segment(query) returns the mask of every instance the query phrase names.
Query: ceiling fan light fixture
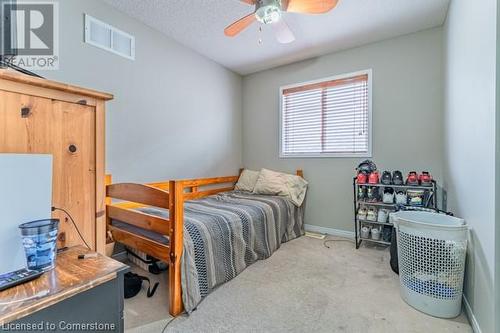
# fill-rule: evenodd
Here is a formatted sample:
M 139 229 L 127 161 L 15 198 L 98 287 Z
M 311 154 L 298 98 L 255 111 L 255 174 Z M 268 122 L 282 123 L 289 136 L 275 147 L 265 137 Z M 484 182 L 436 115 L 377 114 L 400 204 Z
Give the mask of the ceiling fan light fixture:
M 275 3 L 273 3 L 268 5 L 262 6 L 257 9 L 255 13 L 256 19 L 260 22 L 264 24 L 270 24 L 278 22 L 281 18 L 281 10 L 280 6 Z
M 256 21 L 262 24 L 271 25 L 275 32 L 276 38 L 282 44 L 294 42 L 295 38 L 294 34 L 285 21 L 286 17 L 283 17 L 284 13 L 289 12 L 293 13 L 314 14 L 321 14 L 326 13 L 335 8 L 339 0 L 239 0 L 250 5 L 255 5 L 255 11 L 239 19 L 224 29 L 224 34 L 229 37 L 234 37 L 246 29 Z

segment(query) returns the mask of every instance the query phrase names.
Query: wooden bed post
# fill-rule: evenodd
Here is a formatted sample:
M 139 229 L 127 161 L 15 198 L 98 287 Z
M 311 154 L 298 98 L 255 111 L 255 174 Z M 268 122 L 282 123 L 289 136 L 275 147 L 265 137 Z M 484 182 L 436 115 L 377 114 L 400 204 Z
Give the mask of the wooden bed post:
M 169 181 L 169 219 L 171 224 L 170 237 L 170 246 L 169 281 L 169 311 L 171 315 L 175 317 L 182 313 L 183 309 L 181 282 L 181 259 L 183 247 L 183 215 L 184 193 L 183 181 Z
M 304 178 L 303 171 L 302 169 L 297 169 L 296 174 L 298 176 Z
M 107 238 L 107 234 L 109 229 L 108 227 L 110 223 L 110 219 L 109 219 L 107 210 L 107 206 L 112 204 L 112 198 L 107 196 L 107 187 L 108 185 L 112 185 L 112 176 L 111 174 L 107 174 L 106 173 L 104 182 L 105 188 L 104 194 L 105 196 L 105 234 L 104 236 L 106 240 Z
M 112 183 L 112 175 L 110 174 L 106 174 L 105 177 L 105 186 L 111 185 Z M 105 204 L 108 205 L 112 203 L 112 198 L 108 197 L 106 191 L 105 192 Z

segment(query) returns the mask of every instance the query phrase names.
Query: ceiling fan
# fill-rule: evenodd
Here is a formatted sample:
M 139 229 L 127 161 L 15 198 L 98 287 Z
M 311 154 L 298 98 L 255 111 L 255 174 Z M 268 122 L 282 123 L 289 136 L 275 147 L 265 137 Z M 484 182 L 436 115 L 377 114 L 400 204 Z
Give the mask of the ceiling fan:
M 338 0 L 239 0 L 250 5 L 255 5 L 255 11 L 233 23 L 224 30 L 225 35 L 229 37 L 234 37 L 249 26 L 256 21 L 266 25 L 270 25 L 274 28 L 278 42 L 286 44 L 295 41 L 295 36 L 282 17 L 284 12 L 311 14 L 320 14 L 328 12 L 337 6 Z

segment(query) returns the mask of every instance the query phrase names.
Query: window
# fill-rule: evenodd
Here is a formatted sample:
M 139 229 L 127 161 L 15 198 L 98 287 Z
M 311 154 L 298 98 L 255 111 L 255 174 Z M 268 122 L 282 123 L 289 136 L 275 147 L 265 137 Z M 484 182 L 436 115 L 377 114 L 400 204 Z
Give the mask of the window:
M 135 38 L 127 33 L 96 19 L 89 15 L 85 15 L 85 42 L 89 44 L 124 57 L 135 61 Z
M 368 70 L 280 88 L 281 104 L 280 157 L 288 158 L 299 157 L 371 157 L 371 70 Z

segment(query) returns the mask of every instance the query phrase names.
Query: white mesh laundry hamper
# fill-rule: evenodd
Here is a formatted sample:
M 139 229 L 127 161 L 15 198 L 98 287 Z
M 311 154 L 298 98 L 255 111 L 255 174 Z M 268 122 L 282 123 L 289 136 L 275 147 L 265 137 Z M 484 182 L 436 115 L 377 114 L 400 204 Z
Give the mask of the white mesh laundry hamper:
M 442 214 L 418 211 L 401 211 L 393 214 L 393 219 L 397 233 L 398 254 L 401 296 L 407 303 L 418 310 L 436 317 L 451 318 L 458 316 L 461 311 L 461 307 L 468 229 L 463 219 Z

